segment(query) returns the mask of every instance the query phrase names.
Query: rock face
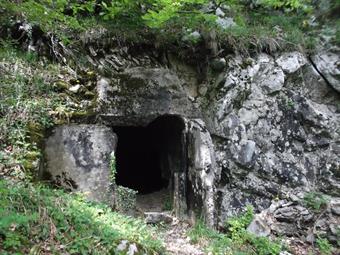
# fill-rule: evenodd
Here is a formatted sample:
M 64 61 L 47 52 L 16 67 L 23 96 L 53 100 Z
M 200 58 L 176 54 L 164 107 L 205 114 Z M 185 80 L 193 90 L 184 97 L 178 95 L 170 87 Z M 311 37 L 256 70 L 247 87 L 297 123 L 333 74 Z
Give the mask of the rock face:
M 124 71 L 115 75 L 111 82 L 111 86 L 109 86 L 102 79 L 97 86 L 99 96 L 98 103 L 101 113 L 109 119 L 116 123 L 121 119 L 125 126 L 129 121 L 136 124 L 147 124 L 156 117 L 166 114 L 174 114 L 184 116 L 193 116 L 198 115 L 199 111 L 187 95 L 183 87 L 185 82 L 180 79 L 176 73 L 166 68 L 151 68 L 136 67 L 124 69 Z
M 252 204 L 259 211 L 269 207 L 273 198 L 285 197 L 288 192 L 296 192 L 300 189 L 309 190 L 317 188 L 336 196 L 340 196 L 339 181 L 336 173 L 339 168 L 338 146 L 336 142 L 339 138 L 338 130 L 340 118 L 336 105 L 340 98 L 328 85 L 303 55 L 296 52 L 282 54 L 275 58 L 262 54 L 253 59 L 245 59 L 235 56 L 229 60 L 229 68 L 210 92 L 211 98 L 206 109 L 207 126 L 213 139 L 217 161 L 217 167 L 221 173 L 221 177 L 217 184 L 218 189 L 217 204 L 219 204 L 219 222 L 223 223 L 228 217 L 236 213 L 247 204 Z
M 218 178 L 219 173 L 216 167 L 216 162 L 213 142 L 209 133 L 205 126 L 203 121 L 199 120 L 193 120 L 188 123 L 188 134 L 187 138 L 188 142 L 188 171 L 187 175 L 188 181 L 188 200 L 189 212 L 193 212 L 199 208 L 206 217 L 207 223 L 212 226 L 215 224 L 215 220 L 214 216 L 216 208 L 215 205 L 215 200 L 214 196 L 216 187 L 215 182 Z
M 311 59 L 314 63 L 319 72 L 323 75 L 328 82 L 336 91 L 340 93 L 340 56 L 339 58 L 340 49 L 332 49 L 334 50 L 322 52 L 316 55 Z
M 67 188 L 73 191 L 79 191 L 85 193 L 89 199 L 108 203 L 112 203 L 112 192 L 110 186 L 111 182 L 110 177 L 110 154 L 115 150 L 117 139 L 115 135 L 110 128 L 104 126 L 90 125 L 65 125 L 56 128 L 51 136 L 47 139 L 45 147 L 46 163 L 46 169 L 51 176 L 51 178 L 56 184 Z
M 249 230 L 259 235 L 264 236 L 274 232 L 288 234 L 291 224 L 310 224 L 314 217 L 310 211 L 295 201 L 284 200 L 288 197 L 314 190 L 320 191 L 334 197 L 340 197 L 340 152 L 339 137 L 340 115 L 339 109 L 340 95 L 334 89 L 339 90 L 338 56 L 330 53 L 322 53 L 312 58 L 312 62 L 300 52 L 287 52 L 274 55 L 259 54 L 251 58 L 234 55 L 213 59 L 206 79 L 198 82 L 197 68 L 177 61 L 169 56 L 164 62 L 141 53 L 137 55 L 124 48 L 111 49 L 104 58 L 90 46 L 90 63 L 101 72 L 102 76 L 97 83 L 97 121 L 108 126 L 146 126 L 154 119 L 163 115 L 174 115 L 186 120 L 181 143 L 187 161 L 183 163 L 183 172 L 177 172 L 171 177 L 175 188 L 175 211 L 185 211 L 189 216 L 203 214 L 208 223 L 213 226 L 222 225 L 229 217 L 239 213 L 249 204 L 253 205 L 257 212 L 269 210 L 274 223 L 270 226 L 265 225 L 266 218 L 258 217 Z M 48 145 L 56 144 L 56 151 L 50 148 L 47 152 L 51 167 L 55 164 L 57 168 L 80 169 L 77 173 L 86 172 L 87 167 L 73 168 L 79 165 L 76 161 L 79 157 L 71 151 L 66 138 L 67 127 L 61 127 L 48 141 Z M 115 136 L 108 131 L 109 139 L 102 140 L 104 157 L 97 157 L 96 153 L 87 157 L 101 166 L 105 166 L 107 152 L 114 150 Z M 293 229 L 290 234 L 306 234 L 306 229 Z M 338 206 L 332 206 L 332 217 L 339 212 Z M 66 159 L 55 163 L 53 154 Z M 271 210 L 274 200 L 281 204 Z M 62 177 L 63 173 L 54 168 L 57 175 Z M 72 137 L 81 134 L 79 129 Z M 55 154 L 64 149 L 67 153 Z M 79 150 L 86 145 L 79 143 Z

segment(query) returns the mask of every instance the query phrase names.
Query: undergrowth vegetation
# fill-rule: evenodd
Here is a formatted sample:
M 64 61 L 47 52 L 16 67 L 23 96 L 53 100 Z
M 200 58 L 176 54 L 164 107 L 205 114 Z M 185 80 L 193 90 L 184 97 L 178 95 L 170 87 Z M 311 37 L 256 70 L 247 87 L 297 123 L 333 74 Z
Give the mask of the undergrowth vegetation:
M 118 251 L 117 248 L 123 239 L 135 245 L 140 253 L 155 254 L 163 250 L 162 242 L 157 237 L 156 229 L 145 225 L 142 221 L 113 212 L 108 206 L 86 202 L 84 198 L 78 195 L 70 194 L 41 185 L 33 185 L 27 182 L 15 182 L 0 180 L 0 254 L 7 254 L 117 254 L 126 252 Z
M 163 250 L 162 243 L 156 236 L 154 229 L 147 226 L 140 220 L 125 216 L 113 211 L 107 206 L 88 202 L 82 197 L 36 183 L 33 178 L 37 176 L 42 154 L 41 149 L 46 130 L 57 124 L 68 123 L 73 115 L 86 110 L 92 99 L 88 100 L 80 99 L 82 96 L 69 90 L 73 83 L 82 88 L 84 96 L 97 78 L 89 70 L 83 74 L 74 72 L 70 67 L 61 65 L 40 57 L 31 52 L 22 52 L 10 41 L 0 41 L 0 196 L 0 254 L 126 254 L 125 250 L 118 251 L 119 244 L 123 242 L 125 246 L 133 245 L 142 254 L 158 254 Z
M 38 147 L 44 136 L 44 131 L 52 126 L 58 121 L 65 120 L 67 112 L 80 108 L 70 101 L 68 97 L 64 94 L 56 92 L 54 85 L 63 77 L 69 75 L 67 68 L 60 65 L 43 59 L 39 59 L 35 53 L 29 52 L 23 52 L 15 48 L 11 41 L 0 41 L 0 151 L 0 166 L 6 165 L 7 173 L 0 172 L 0 175 L 11 175 L 25 179 L 31 176 L 31 171 L 37 169 L 37 160 L 42 156 Z
M 74 0 L 70 1 L 60 0 L 53 1 L 45 0 L 6 1 L 0 0 L 0 21 L 5 24 L 11 21 L 13 17 L 18 20 L 26 20 L 32 24 L 40 26 L 45 32 L 52 32 L 56 34 L 67 43 L 75 42 L 79 34 L 93 28 L 105 27 L 115 32 L 118 37 L 124 35 L 135 41 L 151 35 L 153 41 L 155 37 L 160 44 L 172 43 L 187 44 L 188 41 L 183 42 L 183 38 L 189 38 L 193 31 L 199 32 L 203 37 L 188 42 L 194 44 L 204 40 L 217 40 L 221 45 L 241 51 L 253 50 L 268 51 L 273 51 L 279 48 L 305 48 L 309 50 L 313 49 L 318 42 L 318 36 L 326 20 L 315 22 L 315 16 L 326 16 L 333 11 L 339 10 L 340 2 L 333 0 L 326 11 L 320 11 L 321 7 L 312 1 L 306 0 L 265 0 L 253 1 L 219 0 L 214 1 L 204 0 L 130 0 L 80 1 Z M 339 28 L 337 23 L 327 21 L 327 26 L 333 31 L 331 36 L 334 43 L 339 43 Z M 206 37 L 211 33 L 217 34 L 216 38 Z
M 233 217 L 226 222 L 226 233 L 221 233 L 211 229 L 206 226 L 203 221 L 199 221 L 188 234 L 193 243 L 199 243 L 204 246 L 207 252 L 211 252 L 213 254 L 221 254 L 232 255 L 236 254 L 259 255 L 278 255 L 282 249 L 282 244 L 278 241 L 270 239 L 266 237 L 257 237 L 247 231 L 246 229 L 251 222 L 254 216 L 253 208 L 248 206 L 246 212 L 237 217 Z
M 303 203 L 306 207 L 310 208 L 316 212 L 320 212 L 322 210 L 326 208 L 329 201 L 329 198 L 325 195 L 319 192 L 310 192 L 306 193 L 303 199 Z
M 331 245 L 327 239 L 318 237 L 316 240 L 316 244 L 319 249 L 321 255 L 330 255 L 332 254 L 333 246 Z

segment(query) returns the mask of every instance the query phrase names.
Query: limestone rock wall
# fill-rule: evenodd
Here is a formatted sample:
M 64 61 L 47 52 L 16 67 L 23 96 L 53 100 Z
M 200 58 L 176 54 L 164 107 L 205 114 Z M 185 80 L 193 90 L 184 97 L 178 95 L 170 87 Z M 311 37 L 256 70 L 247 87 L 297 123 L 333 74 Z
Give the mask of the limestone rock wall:
M 202 120 L 196 119 L 188 122 L 188 138 L 187 142 L 188 148 L 188 168 L 187 173 L 188 177 L 188 198 L 189 210 L 199 212 L 203 214 L 207 223 L 211 226 L 216 225 L 216 213 L 217 209 L 215 203 L 215 199 L 216 187 L 215 183 L 219 176 L 218 168 L 216 166 L 215 151 L 212 139 Z
M 340 164 L 338 155 L 339 151 L 339 126 L 340 122 L 339 107 L 339 94 L 330 87 L 304 55 L 298 52 L 291 52 L 272 57 L 268 55 L 262 54 L 252 59 L 245 59 L 235 56 L 229 60 L 227 70 L 215 82 L 209 93 L 210 97 L 205 109 L 207 123 L 216 147 L 217 165 L 221 172 L 221 178 L 218 185 L 219 222 L 223 222 L 227 218 L 236 213 L 247 204 L 252 204 L 260 211 L 270 206 L 272 200 L 287 197 L 288 193 L 318 189 L 335 196 L 340 196 L 338 173 Z
M 59 186 L 62 186 L 72 191 L 80 191 L 86 194 L 89 199 L 97 201 L 104 202 L 111 204 L 113 202 L 110 184 L 111 184 L 110 155 L 115 149 L 117 141 L 116 135 L 108 128 L 104 126 L 94 125 L 64 125 L 58 127 L 53 130 L 53 134 L 47 139 L 45 147 L 45 157 L 46 169 L 52 181 Z
M 297 197 L 302 198 L 304 193 L 313 190 L 321 191 L 335 198 L 340 197 L 339 155 L 340 151 L 339 131 L 340 117 L 339 105 L 340 97 L 337 87 L 339 83 L 339 54 L 323 52 L 315 56 L 309 57 L 300 52 L 275 53 L 277 55 L 259 54 L 249 58 L 233 54 L 220 59 L 214 59 L 212 63 L 223 63 L 216 69 L 211 63 L 206 79 L 198 79 L 197 67 L 186 64 L 169 55 L 167 59 L 156 58 L 154 53 L 130 51 L 126 48 L 115 47 L 104 54 L 102 49 L 89 46 L 89 63 L 101 73 L 97 83 L 97 122 L 107 126 L 145 126 L 158 117 L 167 114 L 179 116 L 186 120 L 186 129 L 187 169 L 185 175 L 178 176 L 178 183 L 189 188 L 180 187 L 176 190 L 186 190 L 188 213 L 193 212 L 203 213 L 209 224 L 214 226 L 222 225 L 227 218 L 240 212 L 248 204 L 252 204 L 258 212 L 266 210 L 276 201 L 295 203 Z M 58 140 L 52 136 L 48 143 Z

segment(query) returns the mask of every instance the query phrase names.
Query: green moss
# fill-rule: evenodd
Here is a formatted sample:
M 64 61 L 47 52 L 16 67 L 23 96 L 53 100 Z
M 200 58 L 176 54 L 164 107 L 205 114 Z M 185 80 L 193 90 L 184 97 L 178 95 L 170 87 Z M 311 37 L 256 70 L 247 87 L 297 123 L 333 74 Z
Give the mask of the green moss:
M 44 138 L 45 128 L 42 124 L 34 122 L 33 123 L 32 121 L 28 123 L 27 128 L 30 139 L 31 142 L 37 144 L 41 144 Z
M 23 160 L 22 162 L 22 166 L 23 166 L 25 170 L 30 171 L 34 170 L 34 165 L 32 161 L 30 160 Z
M 115 156 L 114 151 L 113 151 L 110 156 L 110 171 L 111 169 L 110 178 L 113 185 L 116 185 L 116 172 L 117 174 L 116 165 L 116 160 Z
M 115 208 L 118 212 L 130 215 L 134 215 L 135 214 L 136 204 L 136 199 L 137 191 L 134 190 L 129 188 L 118 185 L 116 185 L 115 188 Z
M 31 160 L 35 160 L 41 157 L 41 153 L 38 151 L 31 151 L 26 154 L 26 158 Z
M 70 118 L 73 119 L 77 120 L 87 118 L 94 117 L 96 114 L 92 109 L 91 110 L 83 111 L 77 111 L 70 113 Z
M 64 91 L 69 89 L 70 85 L 66 82 L 62 80 L 60 80 L 56 82 L 53 84 L 53 88 L 54 87 L 56 91 Z

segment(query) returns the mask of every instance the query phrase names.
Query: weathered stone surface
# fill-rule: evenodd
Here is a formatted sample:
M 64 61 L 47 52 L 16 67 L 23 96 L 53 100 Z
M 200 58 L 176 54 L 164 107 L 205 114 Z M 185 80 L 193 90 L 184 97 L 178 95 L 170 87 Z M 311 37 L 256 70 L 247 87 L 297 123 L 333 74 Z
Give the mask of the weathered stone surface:
M 253 234 L 258 237 L 264 237 L 270 235 L 271 231 L 271 230 L 268 226 L 266 219 L 264 219 L 258 215 L 257 214 L 251 223 L 247 228 L 247 231 Z
M 285 53 L 280 56 L 276 61 L 277 64 L 281 67 L 283 71 L 290 74 L 295 72 L 307 63 L 307 59 L 304 57 L 302 53 L 298 52 L 288 52 L 290 53 Z
M 334 214 L 338 216 L 340 216 L 340 200 L 336 201 L 331 201 L 330 205 L 331 211 Z
M 171 215 L 168 214 L 163 212 L 146 212 L 144 213 L 145 221 L 148 224 L 157 224 L 163 222 L 168 224 L 172 222 L 173 219 L 172 219 Z
M 247 140 L 244 145 L 242 145 L 240 153 L 238 157 L 238 161 L 241 162 L 239 163 L 245 166 L 251 162 L 255 153 L 256 145 L 256 143 L 255 142 L 251 140 Z
M 276 61 L 268 55 L 262 54 L 253 59 L 246 59 L 236 56 L 228 60 L 228 66 L 222 79 L 217 79 L 218 93 L 210 90 L 210 105 L 204 113 L 208 129 L 213 136 L 217 167 L 221 173 L 221 177 L 218 183 L 219 187 L 216 196 L 219 206 L 219 222 L 224 222 L 227 218 L 240 212 L 248 204 L 252 204 L 260 211 L 269 207 L 273 198 L 288 195 L 290 191 L 298 189 L 302 187 L 307 188 L 316 185 L 329 194 L 339 196 L 339 181 L 334 175 L 338 170 L 340 165 L 336 143 L 331 143 L 339 138 L 337 130 L 340 125 L 339 113 L 335 105 L 339 102 L 339 98 L 329 87 L 320 75 L 316 72 L 311 64 L 306 62 L 302 54 L 294 53 L 286 53 L 278 56 Z M 277 217 L 284 221 L 276 225 L 276 232 L 287 231 L 291 226 L 289 220 L 293 221 L 302 213 L 296 207 L 277 212 Z M 293 61 L 292 67 L 288 62 Z
M 69 88 L 69 92 L 70 91 L 74 93 L 78 93 L 81 88 L 81 85 L 78 84 L 78 85 L 73 86 Z
M 337 231 L 340 221 L 340 217 L 332 209 L 336 207 L 340 200 L 336 198 L 331 199 L 326 207 L 319 211 L 313 211 L 310 209 L 305 207 L 303 198 L 294 199 L 301 196 L 301 192 L 296 194 L 291 193 L 288 199 L 273 202 L 267 209 L 263 210 L 259 214 L 255 215 L 253 222 L 248 226 L 248 231 L 258 236 L 271 234 L 275 234 L 281 236 L 285 236 L 298 237 L 310 243 L 314 243 L 317 237 L 321 236 L 328 239 L 330 241 L 335 244 L 338 237 Z
M 183 86 L 184 82 L 180 79 L 176 73 L 164 68 L 149 68 L 138 67 L 127 69 L 122 73 L 117 74 L 112 80 L 111 87 L 104 82 L 98 82 L 97 85 L 99 110 L 104 118 L 118 123 L 121 119 L 124 124 L 132 123 L 147 124 L 156 117 L 165 114 L 176 114 L 184 116 L 197 116 L 200 112 L 190 99 L 186 91 Z M 114 84 L 117 84 L 119 88 L 114 88 Z
M 340 93 L 340 61 L 339 50 L 335 50 L 333 51 L 328 51 L 319 53 L 312 58 L 312 60 L 314 63 L 318 71 L 326 78 L 328 82 L 334 89 Z
M 90 125 L 66 125 L 57 127 L 53 130 L 53 134 L 48 138 L 45 145 L 46 165 L 45 171 L 51 175 L 51 179 L 57 184 L 73 191 L 79 191 L 85 193 L 88 198 L 92 200 L 105 202 L 109 203 L 113 202 L 112 198 L 110 174 L 110 155 L 115 149 L 117 138 L 110 128 L 104 126 Z
M 122 240 L 117 247 L 116 250 L 119 253 L 123 253 L 129 255 L 139 254 L 138 253 L 138 249 L 136 244 L 135 243 L 131 243 L 130 245 L 129 241 L 125 240 Z
M 175 196 L 181 197 L 181 208 L 193 212 L 199 208 L 207 220 L 209 225 L 222 224 L 229 217 L 241 212 L 247 204 L 252 204 L 256 210 L 266 212 L 261 221 L 268 226 L 260 230 L 260 221 L 255 223 L 253 231 L 267 236 L 269 226 L 271 233 L 283 233 L 289 235 L 306 234 L 304 224 L 310 226 L 314 216 L 309 209 L 302 206 L 299 202 L 307 190 L 318 190 L 335 197 L 340 196 L 339 168 L 340 164 L 339 156 L 340 148 L 338 144 L 340 120 L 338 105 L 340 98 L 328 84 L 334 84 L 338 74 L 338 70 L 336 57 L 322 52 L 318 55 L 318 63 L 313 57 L 313 63 L 300 52 L 277 53 L 273 56 L 266 54 L 260 54 L 245 58 L 238 55 L 223 56 L 224 62 L 217 56 L 209 61 L 206 67 L 185 64 L 170 54 L 163 57 L 163 62 L 157 62 L 150 52 L 134 56 L 126 47 L 110 49 L 106 55 L 90 53 L 94 63 L 104 76 L 97 81 L 99 119 L 106 124 L 118 126 L 146 125 L 159 116 L 167 114 L 179 115 L 186 120 L 183 138 L 187 161 L 185 166 L 188 172 L 175 172 L 172 177 L 176 189 Z M 328 219 L 319 222 L 320 230 L 329 223 L 333 226 L 338 210 L 335 205 Z M 220 10 L 206 6 L 210 10 L 216 11 L 221 19 L 225 19 L 227 13 L 222 6 Z M 280 204 L 273 207 L 273 199 L 290 198 Z M 198 68 L 207 76 L 198 78 Z M 331 226 L 326 232 L 331 232 Z M 187 207 L 182 204 L 187 202 Z
M 216 222 L 214 215 L 216 210 L 215 205 L 215 181 L 219 174 L 216 167 L 214 148 L 209 132 L 206 129 L 202 120 L 191 120 L 188 124 L 188 196 L 192 199 L 189 202 L 189 209 L 194 210 L 195 208 L 202 211 L 206 218 L 207 224 L 211 226 L 214 226 Z
M 106 78 L 102 77 L 97 81 L 97 91 L 98 97 L 100 101 L 107 101 L 108 99 L 109 93 L 107 92 L 114 92 L 114 88 L 112 87 L 110 87 L 110 80 Z
M 281 90 L 284 84 L 285 78 L 285 76 L 281 68 L 273 67 L 269 64 L 261 65 L 261 69 L 256 80 L 255 81 L 267 94 L 271 94 L 275 92 L 277 92 Z
M 307 222 L 311 220 L 312 218 L 312 214 L 305 208 L 299 205 L 294 206 L 294 205 L 289 206 L 289 204 L 285 207 L 279 208 L 279 209 L 275 211 L 274 216 L 275 219 L 280 222 L 293 222 L 300 221 Z

